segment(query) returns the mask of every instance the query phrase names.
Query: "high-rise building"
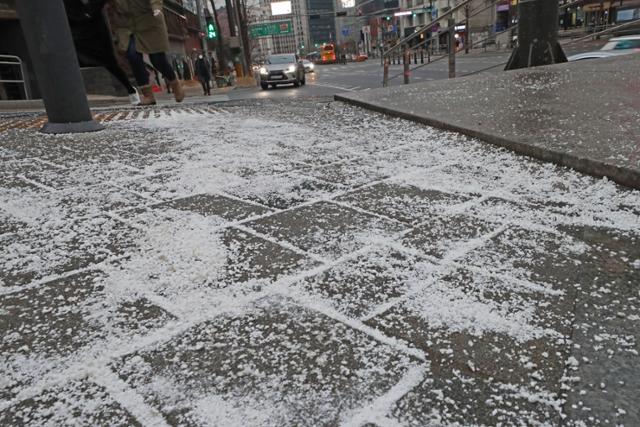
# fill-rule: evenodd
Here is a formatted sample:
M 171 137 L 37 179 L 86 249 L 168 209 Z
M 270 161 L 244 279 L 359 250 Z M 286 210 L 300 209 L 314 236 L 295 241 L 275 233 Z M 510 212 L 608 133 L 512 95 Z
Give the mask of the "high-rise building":
M 309 18 L 308 22 L 309 28 L 309 37 L 311 46 L 309 50 L 316 49 L 324 43 L 336 42 L 336 32 L 335 9 L 334 0 L 306 0 L 307 9 L 309 14 Z

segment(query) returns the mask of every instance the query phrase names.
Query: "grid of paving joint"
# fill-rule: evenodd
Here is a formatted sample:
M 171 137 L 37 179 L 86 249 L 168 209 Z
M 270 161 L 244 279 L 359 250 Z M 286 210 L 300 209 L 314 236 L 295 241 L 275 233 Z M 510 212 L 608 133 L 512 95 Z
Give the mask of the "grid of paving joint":
M 93 134 L 52 136 L 38 135 L 32 126 L 2 125 L 0 151 L 0 424 L 185 425 L 266 426 L 333 425 L 376 426 L 538 424 L 599 425 L 638 425 L 640 298 L 640 194 L 608 182 L 517 156 L 470 139 L 335 103 L 308 100 L 233 104 L 223 110 L 206 107 L 114 112 L 101 117 L 107 130 Z

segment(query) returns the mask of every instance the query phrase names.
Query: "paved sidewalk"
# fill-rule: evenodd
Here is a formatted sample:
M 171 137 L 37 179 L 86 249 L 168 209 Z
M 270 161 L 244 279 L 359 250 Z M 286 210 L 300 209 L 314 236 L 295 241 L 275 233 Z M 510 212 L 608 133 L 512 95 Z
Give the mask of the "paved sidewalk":
M 523 154 L 569 167 L 596 176 L 605 176 L 615 181 L 634 188 L 640 188 L 640 81 L 637 76 L 640 65 L 640 53 L 622 57 L 592 61 L 584 61 L 495 74 L 488 73 L 467 77 L 335 95 L 336 99 L 430 125 L 463 133 Z
M 218 88 L 219 87 L 212 88 L 212 95 L 208 96 L 202 95 L 202 87 L 198 84 L 192 81 L 185 89 L 185 99 L 182 105 L 195 103 L 218 102 L 229 100 L 227 94 L 236 88 L 235 86 Z M 0 116 L 20 115 L 32 113 L 44 113 L 45 109 L 42 99 L 34 99 L 30 100 L 11 100 L 13 101 L 0 100 Z M 131 108 L 130 102 L 128 97 L 121 97 L 98 95 L 88 95 L 89 106 L 94 111 L 122 108 Z M 175 106 L 174 96 L 163 91 L 162 93 L 154 93 L 159 106 Z
M 40 135 L 33 128 L 0 130 L 0 388 L 0 425 L 205 425 L 230 426 L 625 425 L 639 425 L 640 361 L 640 192 L 516 154 L 469 138 L 327 100 L 288 100 L 225 104 L 224 108 L 156 108 L 147 116 L 116 116 L 102 132 L 79 135 Z

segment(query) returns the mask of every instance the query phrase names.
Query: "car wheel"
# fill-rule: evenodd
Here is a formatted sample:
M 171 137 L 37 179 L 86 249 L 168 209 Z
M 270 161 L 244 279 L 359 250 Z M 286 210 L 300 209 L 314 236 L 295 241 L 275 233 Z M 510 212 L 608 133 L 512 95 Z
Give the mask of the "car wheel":
M 262 89 L 263 90 L 267 90 L 268 88 L 268 84 L 266 83 L 261 83 L 260 85 Z

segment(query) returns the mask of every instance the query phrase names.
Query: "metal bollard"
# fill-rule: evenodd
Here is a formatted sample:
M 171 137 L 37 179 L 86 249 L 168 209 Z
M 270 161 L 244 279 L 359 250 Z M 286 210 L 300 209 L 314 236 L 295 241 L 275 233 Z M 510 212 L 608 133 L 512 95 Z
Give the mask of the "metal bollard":
M 455 47 L 455 35 L 454 31 L 455 25 L 455 21 L 453 18 L 449 18 L 448 23 L 448 69 L 448 78 L 456 78 L 455 63 L 455 56 L 456 52 Z
M 404 73 L 403 71 L 404 80 L 404 84 L 409 84 L 410 80 L 410 65 L 411 61 L 410 52 L 408 49 L 405 49 L 403 57 Z
M 90 110 L 83 81 L 64 6 L 62 0 L 22 0 L 15 3 L 28 50 L 43 99 L 49 121 L 40 131 L 44 133 L 71 133 L 97 131 L 103 129 L 102 125 L 94 121 Z
M 418 64 L 417 57 L 417 51 L 414 51 L 414 64 L 418 65 L 416 64 Z
M 383 73 L 383 87 L 387 87 L 388 86 L 389 68 L 389 60 L 388 58 L 384 60 Z
M 420 61 L 421 64 L 424 64 L 424 50 L 421 50 Z

